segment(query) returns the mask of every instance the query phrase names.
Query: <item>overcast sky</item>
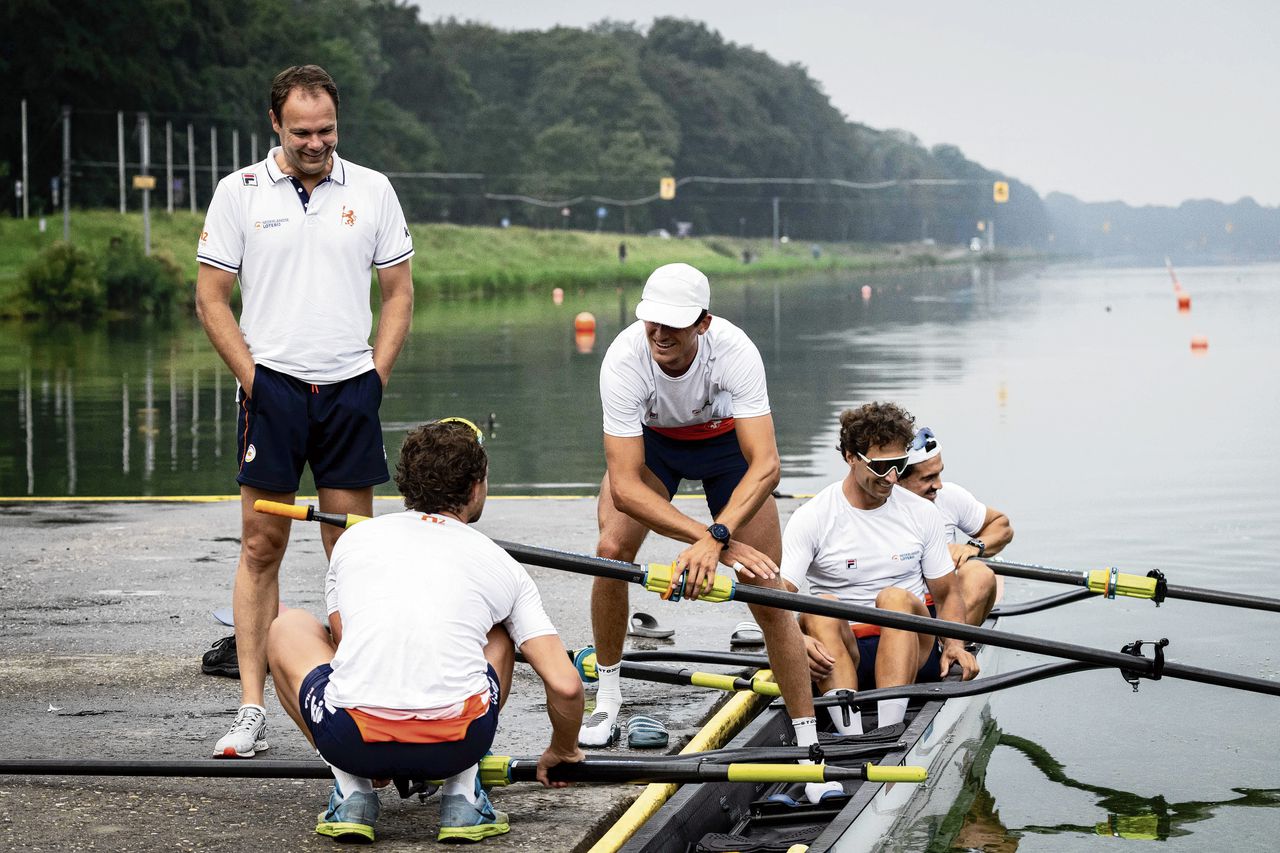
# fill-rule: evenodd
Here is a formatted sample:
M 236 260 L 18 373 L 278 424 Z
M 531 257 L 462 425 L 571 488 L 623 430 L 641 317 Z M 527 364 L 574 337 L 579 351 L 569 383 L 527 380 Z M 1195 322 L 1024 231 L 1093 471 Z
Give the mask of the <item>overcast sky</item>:
M 647 25 L 655 16 L 670 15 L 701 20 L 733 42 L 758 48 L 783 63 L 801 62 L 847 118 L 879 129 L 903 128 L 929 146 L 944 142 L 958 145 L 969 158 L 1027 182 L 1041 194 L 1060 190 L 1087 201 L 1122 200 L 1131 204 L 1175 205 L 1188 198 L 1211 198 L 1231 202 L 1247 195 L 1264 205 L 1280 205 L 1280 48 L 1280 0 L 1162 0 L 1075 0 L 1069 4 L 1016 0 L 943 1 L 841 0 L 643 2 L 540 0 L 419 0 L 424 21 L 453 16 L 506 29 L 545 29 L 558 24 L 579 27 L 607 18 Z

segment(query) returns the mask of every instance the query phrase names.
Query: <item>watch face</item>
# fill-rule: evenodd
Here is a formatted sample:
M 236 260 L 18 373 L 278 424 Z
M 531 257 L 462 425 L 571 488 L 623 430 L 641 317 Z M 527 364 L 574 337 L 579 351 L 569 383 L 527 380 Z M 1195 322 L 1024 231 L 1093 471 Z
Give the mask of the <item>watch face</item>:
M 725 524 L 715 523 L 708 527 L 708 531 L 711 533 L 712 537 L 723 544 L 727 545 L 731 537 L 730 532 Z

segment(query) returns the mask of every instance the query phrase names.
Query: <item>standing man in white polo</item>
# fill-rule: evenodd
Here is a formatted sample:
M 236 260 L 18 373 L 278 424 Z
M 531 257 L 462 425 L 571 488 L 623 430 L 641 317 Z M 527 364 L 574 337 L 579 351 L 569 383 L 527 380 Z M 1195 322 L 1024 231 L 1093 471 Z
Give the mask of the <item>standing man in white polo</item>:
M 689 544 L 676 559 L 676 571 L 687 570 L 686 596 L 694 600 L 712 584 L 719 564 L 734 568 L 740 581 L 780 589 L 781 532 L 774 492 L 780 469 L 763 363 L 757 348 L 739 327 L 709 313 L 709 282 L 704 274 L 686 263 L 662 265 L 649 276 L 635 314 L 639 320 L 620 333 L 604 356 L 600 378 L 607 470 L 598 500 L 598 556 L 632 562 L 649 530 Z M 628 610 L 627 584 L 617 580 L 595 579 L 592 598 L 592 619 L 599 679 L 596 709 L 578 735 L 582 746 L 601 746 L 613 741 L 621 707 L 620 668 Z M 770 661 L 802 746 L 816 742 L 816 728 L 803 642 L 796 620 L 783 610 L 751 606 L 765 637 Z M 682 479 L 701 480 L 713 522 L 710 526 L 679 511 L 671 502 Z
M 229 732 L 214 746 L 216 756 L 249 757 L 266 748 L 263 697 L 266 672 L 266 631 L 278 611 L 278 570 L 288 542 L 289 520 L 253 512 L 256 499 L 293 502 L 304 465 L 310 463 L 322 511 L 372 515 L 373 486 L 389 480 L 378 412 L 384 388 L 409 329 L 413 307 L 412 240 L 394 190 L 383 174 L 343 160 L 336 154 L 338 91 L 333 79 L 317 65 L 284 69 L 272 81 L 269 117 L 281 143 L 262 161 L 223 178 L 210 204 L 198 247 L 197 312 L 213 345 L 239 382 L 237 427 L 242 533 L 233 604 L 243 703 Z M 371 267 L 377 271 L 381 303 L 377 334 L 370 347 L 372 316 L 369 297 Z M 243 307 L 238 323 L 229 304 L 238 277 Z M 341 531 L 327 527 L 321 534 L 327 556 Z

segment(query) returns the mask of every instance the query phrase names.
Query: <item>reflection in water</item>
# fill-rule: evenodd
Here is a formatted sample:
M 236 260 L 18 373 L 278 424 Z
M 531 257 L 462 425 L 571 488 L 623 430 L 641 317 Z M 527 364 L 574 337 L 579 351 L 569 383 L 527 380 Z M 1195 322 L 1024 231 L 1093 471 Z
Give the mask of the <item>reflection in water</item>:
M 1209 820 L 1218 809 L 1229 807 L 1251 807 L 1274 808 L 1280 806 L 1280 789 L 1232 788 L 1239 796 L 1224 800 L 1171 803 L 1162 795 L 1146 796 L 1079 781 L 1067 775 L 1063 764 L 1037 743 L 1021 736 L 1000 732 L 996 729 L 993 741 L 1022 753 L 1051 783 L 1095 795 L 1097 808 L 1106 812 L 1106 820 L 1009 827 L 1002 822 L 994 798 L 985 786 L 990 747 L 973 764 L 962 796 L 930 847 L 930 851 L 983 851 L 987 853 L 1011 853 L 1018 848 L 1019 839 L 1029 833 L 1041 835 L 1079 834 L 1141 840 L 1159 841 L 1192 834 L 1187 825 Z
M 128 374 L 124 372 L 121 381 L 122 422 L 121 426 L 122 434 L 122 473 L 128 475 L 130 471 L 130 445 L 131 431 Z

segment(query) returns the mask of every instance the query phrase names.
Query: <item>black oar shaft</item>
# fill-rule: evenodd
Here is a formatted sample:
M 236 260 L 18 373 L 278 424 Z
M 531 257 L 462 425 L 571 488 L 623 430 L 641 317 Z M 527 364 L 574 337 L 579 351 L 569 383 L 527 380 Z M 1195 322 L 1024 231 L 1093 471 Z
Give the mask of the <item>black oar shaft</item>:
M 1137 672 L 1149 676 L 1173 677 L 1271 695 L 1280 696 L 1280 683 L 1259 678 L 1218 672 L 1166 662 L 1160 667 L 1150 658 L 970 626 L 965 624 L 885 610 L 746 584 L 736 584 L 732 596 L 734 600 L 812 614 L 958 639 Z M 646 572 L 636 565 L 505 542 L 496 542 L 516 559 L 522 562 L 579 573 L 612 578 L 644 585 Z
M 1165 599 L 1176 599 L 1276 612 L 1280 612 L 1280 599 L 1181 585 L 1167 584 L 1164 593 Z M 1089 586 L 1088 573 L 1058 569 L 1037 564 L 1018 562 L 1002 558 L 985 561 L 987 565 L 997 574 L 1025 579 L 1085 586 Z

